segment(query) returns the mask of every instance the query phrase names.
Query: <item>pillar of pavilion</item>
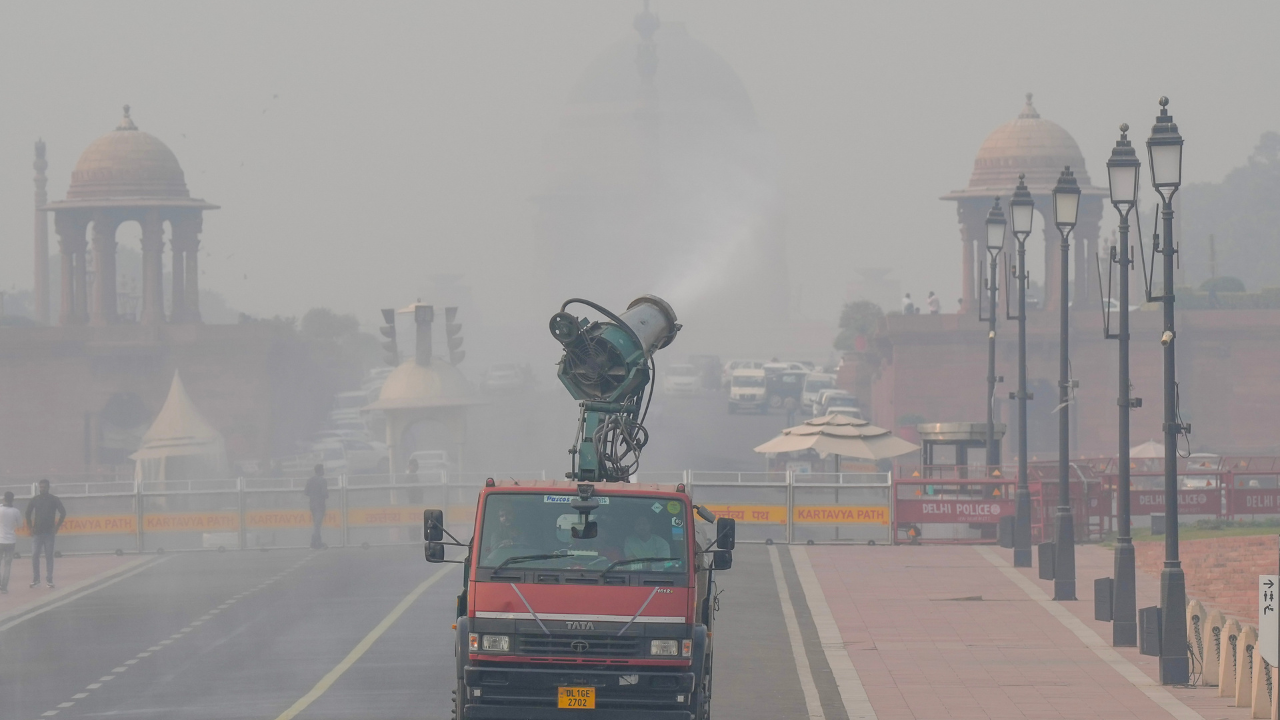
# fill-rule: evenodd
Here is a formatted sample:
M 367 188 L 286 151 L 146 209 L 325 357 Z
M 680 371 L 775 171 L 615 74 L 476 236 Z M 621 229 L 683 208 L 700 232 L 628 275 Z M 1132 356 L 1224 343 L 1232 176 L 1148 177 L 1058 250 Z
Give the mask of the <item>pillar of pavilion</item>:
M 977 312 L 986 276 L 985 247 L 985 218 L 994 198 L 1000 196 L 1008 214 L 1008 204 L 1020 174 L 1024 174 L 1040 217 L 1028 242 L 1028 255 L 1034 252 L 1035 230 L 1041 230 L 1044 246 L 1043 309 L 1057 309 L 1059 301 L 1059 233 L 1053 222 L 1052 191 L 1062 170 L 1069 165 L 1078 180 L 1082 193 L 1077 226 L 1072 234 L 1074 275 L 1071 294 L 1074 299 L 1096 297 L 1097 289 L 1093 257 L 1097 251 L 1105 190 L 1091 185 L 1082 153 L 1073 138 L 1060 125 L 1040 117 L 1028 92 L 1025 106 L 1017 118 L 995 129 L 984 141 L 974 162 L 974 169 L 967 187 L 948 194 L 941 199 L 956 202 L 961 234 L 962 293 L 961 312 Z M 1073 310 L 1086 307 L 1096 310 L 1097 304 L 1073 302 Z M 998 286 L 1003 288 L 1009 285 L 1007 278 L 999 278 Z M 1013 247 L 1012 235 L 1007 235 L 1006 251 Z
M 174 323 L 200 323 L 198 284 L 198 258 L 203 211 L 217 209 L 214 205 L 190 196 L 181 168 L 170 148 L 153 136 L 138 130 L 126 105 L 123 119 L 116 129 L 91 143 L 81 155 L 74 170 L 65 200 L 43 204 L 44 177 L 43 144 L 37 144 L 36 308 L 41 307 L 41 292 L 47 309 L 47 284 L 41 283 L 41 271 L 47 276 L 47 266 L 40 261 L 42 251 L 47 259 L 47 232 L 43 233 L 40 225 L 44 212 L 52 210 L 61 256 L 60 325 L 105 325 L 136 320 L 119 316 L 117 301 L 116 234 L 119 227 L 128 222 L 140 223 L 143 261 L 142 304 L 137 322 L 156 325 L 166 321 L 163 258 L 167 225 L 172 264 L 168 321 Z

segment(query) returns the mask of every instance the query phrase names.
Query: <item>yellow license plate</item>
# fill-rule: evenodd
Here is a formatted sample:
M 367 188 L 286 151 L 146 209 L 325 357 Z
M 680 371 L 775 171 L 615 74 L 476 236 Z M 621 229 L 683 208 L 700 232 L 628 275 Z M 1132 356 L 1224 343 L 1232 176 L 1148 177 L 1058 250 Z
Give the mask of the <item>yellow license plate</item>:
M 595 689 L 579 687 L 560 687 L 558 691 L 558 707 L 572 709 L 595 709 Z

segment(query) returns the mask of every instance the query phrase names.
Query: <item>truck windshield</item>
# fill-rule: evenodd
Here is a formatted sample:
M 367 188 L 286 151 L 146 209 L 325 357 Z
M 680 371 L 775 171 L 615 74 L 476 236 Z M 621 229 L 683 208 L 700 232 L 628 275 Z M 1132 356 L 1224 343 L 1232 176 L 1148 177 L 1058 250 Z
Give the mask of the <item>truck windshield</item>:
M 636 558 L 673 558 L 669 560 L 618 565 L 615 572 L 685 572 L 687 553 L 685 504 L 679 500 L 649 497 L 597 496 L 599 507 L 589 515 L 596 524 L 598 533 L 592 538 L 575 538 L 583 529 L 582 516 L 569 505 L 575 496 L 566 494 L 496 493 L 488 496 L 485 503 L 479 557 L 479 567 L 496 567 L 507 560 L 509 568 L 578 569 L 603 570 L 616 562 Z M 511 560 L 525 556 L 544 556 L 525 560 Z
M 764 378 L 759 376 L 734 376 L 731 381 L 733 387 L 763 387 L 765 383 Z

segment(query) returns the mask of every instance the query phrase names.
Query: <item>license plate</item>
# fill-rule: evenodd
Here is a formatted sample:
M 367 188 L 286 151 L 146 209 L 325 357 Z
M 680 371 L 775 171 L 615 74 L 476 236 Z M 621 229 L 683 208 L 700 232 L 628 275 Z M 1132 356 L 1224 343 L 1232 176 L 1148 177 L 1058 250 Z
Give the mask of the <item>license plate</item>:
M 558 691 L 558 707 L 572 709 L 595 709 L 595 689 L 588 687 L 560 687 Z

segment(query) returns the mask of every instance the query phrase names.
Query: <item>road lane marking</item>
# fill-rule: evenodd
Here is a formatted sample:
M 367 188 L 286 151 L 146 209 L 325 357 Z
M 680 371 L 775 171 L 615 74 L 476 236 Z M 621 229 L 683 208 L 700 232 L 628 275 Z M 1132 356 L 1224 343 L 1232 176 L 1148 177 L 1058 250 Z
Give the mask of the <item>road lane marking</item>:
M 86 689 L 97 689 L 103 686 L 102 685 L 101 683 L 93 683 L 86 686 Z
M 116 677 L 113 675 L 107 675 L 107 676 L 100 677 L 98 682 L 101 683 L 114 679 Z
M 89 693 L 85 693 L 84 692 L 73 695 L 73 699 L 81 699 L 85 697 L 88 697 Z
M 126 672 L 129 668 L 126 666 L 122 666 L 114 668 L 111 672 L 116 673 Z
M 135 664 L 140 661 L 136 658 L 125 661 L 124 665 L 131 665 Z
M 850 720 L 875 720 L 877 716 L 858 674 L 850 658 L 837 624 L 826 601 L 820 584 L 813 569 L 804 546 L 797 545 L 790 548 L 792 559 L 829 666 L 836 682 L 842 701 Z
M 801 688 L 811 720 L 825 720 L 825 716 L 820 702 L 816 685 L 804 648 L 798 623 L 782 570 L 776 545 L 769 545 L 768 549 L 785 622 L 790 639 L 791 648 L 798 674 Z
M 451 565 L 442 568 L 421 583 L 402 600 L 377 626 L 366 635 L 335 668 L 328 673 L 305 695 L 279 716 L 275 720 L 291 720 L 304 710 L 332 686 L 334 682 L 349 669 L 424 592 L 451 570 Z
M 69 701 L 60 704 L 56 707 L 61 708 L 71 707 L 75 705 L 75 702 Z
M 57 601 L 33 608 L 20 609 L 3 617 L 13 619 L 0 625 L 0 633 L 34 617 L 67 604 L 96 591 L 100 590 L 170 559 L 166 557 L 160 558 L 151 557 L 141 560 L 111 571 L 119 574 L 104 582 L 93 584 L 102 577 L 110 577 L 110 571 L 67 589 L 68 594 Z M 76 588 L 85 588 L 77 592 Z M 127 569 L 127 572 L 120 572 Z
M 1108 665 L 1172 716 L 1181 720 L 1202 720 L 1202 716 L 1184 704 L 1104 642 L 1100 636 L 1057 602 L 1053 601 L 1045 592 L 991 549 L 979 546 L 974 548 L 1023 591 L 1028 596 L 1047 611 Z

